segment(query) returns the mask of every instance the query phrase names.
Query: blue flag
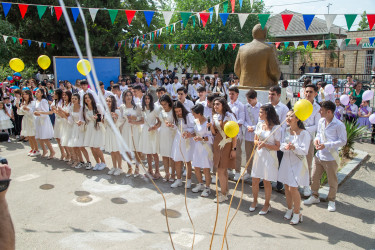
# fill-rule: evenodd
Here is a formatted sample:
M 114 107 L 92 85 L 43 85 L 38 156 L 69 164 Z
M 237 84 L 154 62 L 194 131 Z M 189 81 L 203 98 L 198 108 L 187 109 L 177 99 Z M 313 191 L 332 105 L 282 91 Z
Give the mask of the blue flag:
M 154 15 L 155 11 L 144 11 L 144 16 L 145 14 L 146 21 L 148 25 L 149 27 L 150 25 Z
M 43 42 L 43 46 L 45 49 L 46 45 L 46 42 Z
M 375 37 L 369 37 L 370 46 L 371 45 L 374 43 Z
M 303 41 L 303 43 L 306 50 L 307 44 L 308 46 L 309 41 Z
M 185 46 L 185 50 L 187 50 L 189 46 L 189 44 L 186 44 Z
M 5 17 L 6 17 L 9 12 L 10 9 L 12 5 L 11 3 L 2 3 L 2 6 L 4 11 Z
M 305 15 L 304 13 L 303 17 L 306 29 L 307 30 L 308 30 L 315 16 L 316 15 Z
M 224 26 L 226 25 L 227 20 L 229 16 L 229 13 L 219 13 L 219 15 L 221 19 Z
M 79 14 L 79 9 L 77 8 L 71 8 L 71 10 L 73 17 L 75 23 L 77 19 Z
M 31 40 L 27 40 L 28 42 L 29 48 L 31 45 Z
M 213 10 L 214 10 L 212 6 L 210 9 L 209 7 L 210 19 L 210 23 L 212 23 Z
M 212 51 L 215 46 L 215 44 L 211 44 L 211 49 Z

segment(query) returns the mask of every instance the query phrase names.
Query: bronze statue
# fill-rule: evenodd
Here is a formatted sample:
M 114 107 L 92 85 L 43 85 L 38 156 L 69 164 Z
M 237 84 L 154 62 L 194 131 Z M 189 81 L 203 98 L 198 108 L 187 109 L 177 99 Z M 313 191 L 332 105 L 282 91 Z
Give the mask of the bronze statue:
M 276 54 L 275 48 L 271 45 L 265 43 L 266 36 L 267 32 L 266 28 L 262 29 L 260 24 L 256 24 L 252 30 L 253 40 L 252 42 L 240 47 L 237 56 L 234 68 L 235 74 L 240 78 L 240 85 L 261 89 L 268 89 L 269 87 L 277 84 L 280 77 L 280 71 Z

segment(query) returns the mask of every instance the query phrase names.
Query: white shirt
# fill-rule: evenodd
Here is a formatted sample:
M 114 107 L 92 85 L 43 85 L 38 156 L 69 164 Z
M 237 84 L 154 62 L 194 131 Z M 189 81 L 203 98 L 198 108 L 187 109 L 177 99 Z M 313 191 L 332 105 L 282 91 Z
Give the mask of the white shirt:
M 255 133 L 254 133 L 259 120 L 259 113 L 261 105 L 260 101 L 259 103 L 258 101 L 255 106 L 250 105 L 252 104 L 247 103 L 245 106 L 245 120 L 244 124 L 245 130 L 245 140 L 248 141 L 254 141 L 254 139 Z M 254 132 L 248 132 L 247 128 L 252 127 L 254 130 Z
M 178 83 L 169 84 L 167 87 L 167 91 L 170 93 L 171 97 L 173 100 L 177 100 L 177 96 L 178 96 L 177 90 L 181 87 L 182 87 L 181 83 L 178 82 Z M 176 97 L 173 97 L 174 96 Z
M 191 112 L 191 110 L 194 105 L 195 104 L 191 101 L 185 98 L 185 100 L 183 104 L 186 110 L 190 112 Z
M 319 120 L 321 119 L 320 110 L 320 106 L 314 99 L 313 106 L 313 111 L 309 118 L 303 122 L 306 130 L 310 133 L 311 137 L 314 138 L 318 127 Z
M 274 107 L 279 118 L 280 124 L 284 121 L 285 121 L 287 113 L 289 112 L 289 108 L 284 104 L 279 101 L 279 103 L 275 106 Z M 283 141 L 285 130 L 287 125 L 288 124 L 284 123 L 283 124 L 281 127 L 281 137 Z M 270 102 L 266 104 L 271 104 Z
M 358 106 L 355 104 L 348 104 L 348 105 L 350 108 L 352 116 L 351 114 L 351 116 L 356 117 L 357 117 L 358 111 Z M 349 113 L 347 111 L 349 111 L 349 108 L 346 110 L 346 114 L 350 116 Z
M 241 125 L 244 124 L 245 120 L 245 109 L 243 104 L 237 99 L 234 103 L 231 103 L 231 101 L 228 102 L 228 104 L 232 111 L 235 115 L 237 120 L 237 122 L 240 126 L 240 130 L 238 134 L 238 139 L 242 139 L 243 137 L 242 129 Z
M 335 117 L 327 126 L 325 118 L 322 118 L 319 122 L 317 134 L 314 141 L 319 140 L 321 144 L 325 144 L 325 149 L 317 151 L 316 155 L 320 160 L 325 161 L 331 161 L 335 160 L 332 155 L 329 151 L 330 150 L 338 151 L 338 148 L 344 146 L 347 141 L 347 135 L 345 125 Z M 324 141 L 322 135 L 323 131 L 325 136 L 326 141 Z
M 133 99 L 136 105 L 142 106 L 143 95 L 141 98 L 140 98 L 133 96 Z
M 93 96 L 96 103 L 96 104 L 100 104 L 98 96 L 96 92 L 91 89 L 87 89 L 87 91 L 86 92 L 82 89 L 77 93 L 79 93 L 81 102 L 81 106 L 83 106 L 84 100 L 83 98 L 86 93 L 87 93 L 91 93 Z
M 115 95 L 111 92 L 106 90 L 104 90 L 104 95 L 102 91 L 102 93 L 105 99 L 110 96 L 112 95 L 113 96 Z
M 128 90 L 128 86 L 126 85 L 124 86 L 120 85 L 119 87 L 121 92 L 127 91 Z
M 121 94 L 119 98 L 116 94 L 114 95 L 116 99 L 117 108 L 119 108 L 123 103 L 122 99 L 122 95 Z
M 197 89 L 203 86 L 199 83 L 196 84 L 193 84 L 189 85 L 189 89 L 188 92 L 193 99 L 195 99 L 199 98 Z

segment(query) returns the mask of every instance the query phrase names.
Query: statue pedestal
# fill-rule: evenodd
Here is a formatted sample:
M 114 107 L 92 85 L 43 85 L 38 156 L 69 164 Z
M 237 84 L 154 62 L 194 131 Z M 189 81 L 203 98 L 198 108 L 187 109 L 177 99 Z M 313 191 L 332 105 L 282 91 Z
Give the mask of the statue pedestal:
M 258 102 L 259 102 L 263 105 L 269 102 L 268 97 L 269 90 L 256 90 L 255 88 L 255 90 L 257 93 L 257 98 Z M 247 104 L 248 102 L 247 103 L 246 93 L 252 88 L 248 87 L 245 87 L 241 86 L 239 89 L 239 99 L 243 104 Z

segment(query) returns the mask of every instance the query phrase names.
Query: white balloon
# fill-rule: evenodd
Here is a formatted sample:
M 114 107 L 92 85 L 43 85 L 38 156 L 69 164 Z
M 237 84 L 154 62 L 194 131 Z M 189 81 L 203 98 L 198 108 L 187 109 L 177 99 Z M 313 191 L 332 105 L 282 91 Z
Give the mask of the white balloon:
M 349 96 L 347 95 L 342 95 L 340 98 L 341 105 L 342 104 L 345 106 L 349 104 Z
M 363 94 L 362 96 L 362 100 L 367 101 L 373 99 L 374 95 L 374 91 L 370 90 L 366 90 Z
M 329 95 L 333 93 L 334 91 L 335 90 L 333 85 L 332 84 L 328 84 L 324 89 L 325 93 Z
M 375 114 L 371 114 L 369 117 L 369 119 L 370 123 L 375 124 Z

